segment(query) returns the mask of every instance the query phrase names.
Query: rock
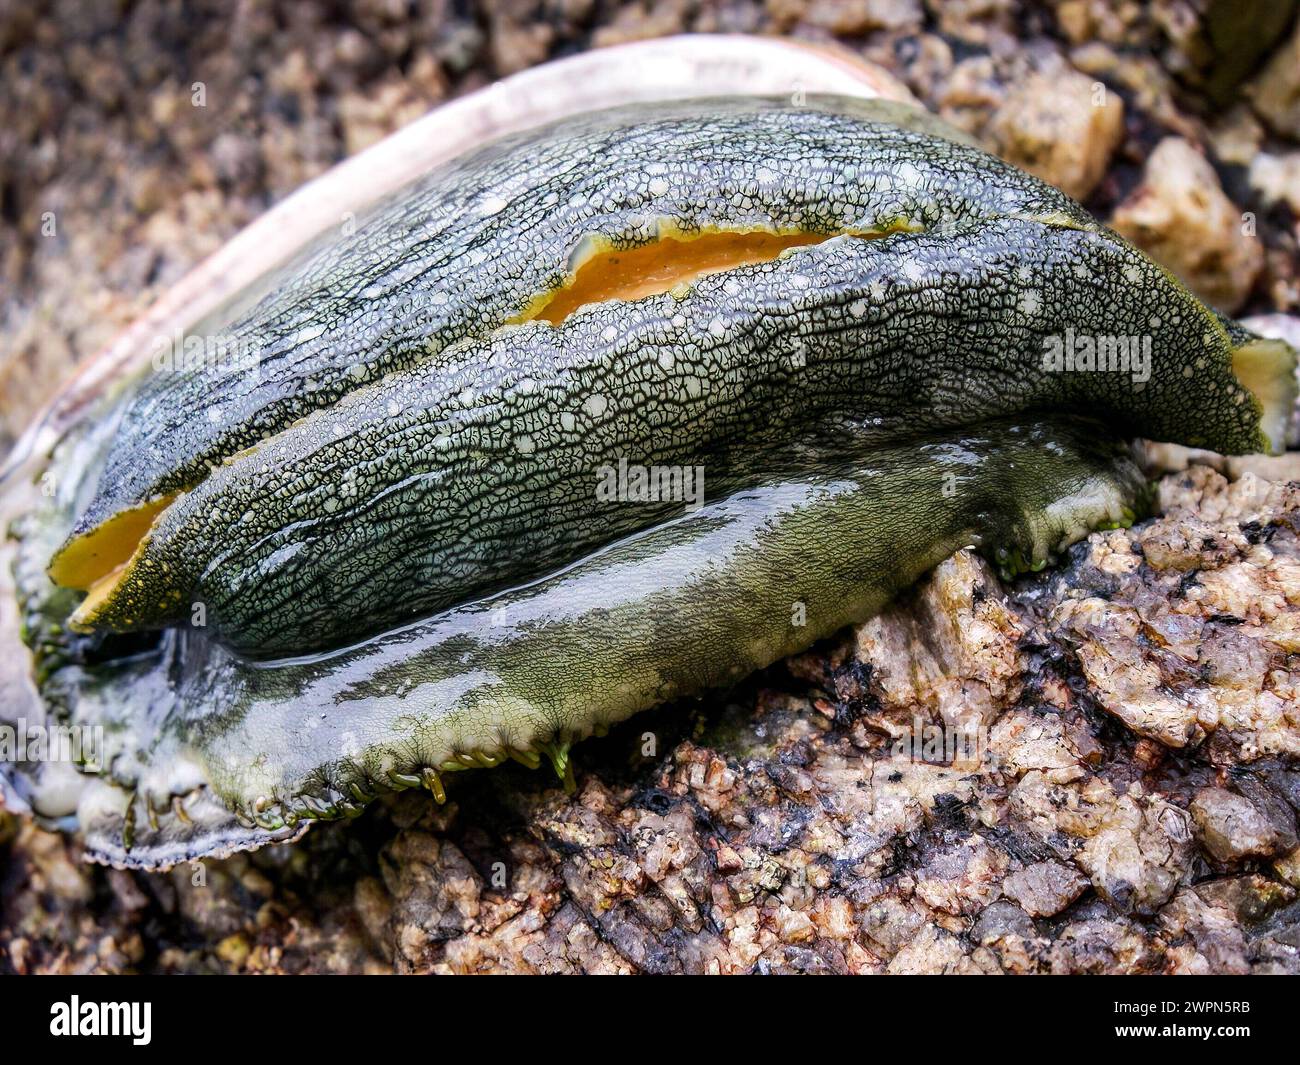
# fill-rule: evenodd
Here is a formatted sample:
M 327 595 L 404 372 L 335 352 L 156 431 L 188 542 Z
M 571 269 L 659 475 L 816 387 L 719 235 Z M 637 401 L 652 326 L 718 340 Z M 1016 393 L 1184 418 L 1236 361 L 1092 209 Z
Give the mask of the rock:
M 1076 859 L 1089 876 L 1096 891 L 1121 912 L 1149 915 L 1157 912 L 1189 874 L 1191 830 L 1186 813 L 1155 796 L 1135 798 L 1126 794 L 1101 815 L 1099 830 L 1087 842 Z
M 915 890 L 919 898 L 933 909 L 956 915 L 969 915 L 979 911 L 995 899 L 1006 875 L 1008 860 L 1004 852 L 989 846 L 980 836 L 971 836 L 956 845 L 942 849 L 919 871 Z
M 357 880 L 354 889 L 354 908 L 371 942 L 376 944 L 385 942 L 388 925 L 392 911 L 392 901 L 384 885 L 377 877 L 367 876 Z
M 611 21 L 597 30 L 592 39 L 593 46 L 601 47 L 684 32 L 691 12 L 689 6 L 681 0 L 669 0 L 661 3 L 633 2 L 616 9 Z
M 1087 741 L 1087 737 L 1079 734 L 1057 713 L 1042 712 L 1035 714 L 1022 709 L 1003 714 L 990 732 L 988 751 L 991 760 L 1002 773 L 1017 779 L 1032 771 L 1040 772 L 1045 780 L 1053 784 L 1068 784 L 1085 776 L 1084 755 L 1078 741 Z M 1068 700 L 1068 696 L 1061 695 L 1062 700 Z
M 251 947 L 246 938 L 241 934 L 234 934 L 219 942 L 215 949 L 216 956 L 236 969 L 241 969 L 251 952 Z
M 1274 857 L 1296 842 L 1293 830 L 1289 835 L 1248 799 L 1220 788 L 1204 788 L 1197 792 L 1190 809 L 1196 822 L 1198 839 L 1214 858 L 1221 862 L 1233 862 L 1249 857 Z
M 1215 120 L 1209 131 L 1211 144 L 1214 154 L 1221 163 L 1249 167 L 1259 154 L 1266 133 L 1261 124 L 1246 105 L 1238 104 Z
M 1214 973 L 1240 975 L 1251 971 L 1246 956 L 1246 942 L 1240 923 L 1220 898 L 1208 897 L 1195 887 L 1181 890 L 1159 916 L 1160 927 L 1176 944 L 1172 952 L 1174 974 L 1197 974 Z
M 1196 148 L 1184 138 L 1170 137 L 1161 141 L 1146 163 L 1141 183 L 1116 209 L 1109 224 L 1181 278 L 1199 296 L 1228 314 L 1242 306 L 1264 264 L 1263 247 L 1239 208 L 1226 196 L 1212 166 Z
M 1036 929 L 1028 913 L 1019 906 L 1005 901 L 999 901 L 991 904 L 981 912 L 970 932 L 971 940 L 987 947 L 1000 939 L 1011 936 L 1026 938 L 1036 937 Z
M 1247 161 L 1249 182 L 1256 194 L 1268 205 L 1285 204 L 1295 216 L 1300 217 L 1300 151 L 1278 152 L 1258 151 Z
M 1300 23 L 1291 36 L 1273 55 L 1257 78 L 1248 85 L 1246 90 L 1256 110 L 1275 133 L 1300 141 Z
M 1292 524 L 1300 518 L 1300 486 L 1274 484 L 1249 476 L 1233 482 L 1201 465 L 1160 481 L 1161 517 L 1135 528 L 1091 537 L 1087 551 L 1054 583 L 1052 594 L 1037 603 L 1049 631 L 1068 643 L 1097 705 L 1134 732 L 1172 748 L 1191 750 L 1211 736 L 1218 759 L 1248 763 L 1266 754 L 1300 757 L 1300 715 L 1295 712 L 1300 675 L 1288 666 L 1299 635 L 1300 554 Z M 1144 560 L 1147 542 L 1163 569 Z M 1199 538 L 1188 538 L 1185 529 L 1199 529 Z
M 1098 894 L 1120 913 L 1147 915 L 1157 912 L 1189 875 L 1192 855 L 1190 817 L 1177 806 L 1135 784 L 1121 792 L 1100 778 L 1083 778 L 1066 785 L 1055 783 L 1042 773 L 1034 770 L 1022 778 L 1009 797 L 1008 812 L 1015 823 L 1063 858 L 1069 858 L 1087 875 Z
M 1300 887 L 1300 846 L 1274 860 L 1273 866 L 1274 870 L 1281 879 L 1292 887 Z
M 212 161 L 218 177 L 229 185 L 251 187 L 261 178 L 261 162 L 256 143 L 228 132 L 217 137 L 212 146 Z
M 423 831 L 403 830 L 389 843 L 383 856 L 383 883 L 393 900 L 390 916 L 391 935 L 398 963 L 403 967 L 415 968 L 426 964 L 430 950 L 443 939 L 466 931 L 481 910 L 481 878 L 458 848 Z
M 969 56 L 954 64 L 950 46 L 939 37 L 925 38 L 942 43 L 928 46 L 922 55 L 931 59 L 930 67 L 921 66 L 921 76 L 934 78 L 928 92 L 921 90 L 922 97 L 931 100 L 944 120 L 978 138 L 983 137 L 993 117 L 1006 99 L 1009 89 L 994 59 L 987 55 Z
M 1043 861 L 1031 865 L 1008 876 L 1003 882 L 1002 889 L 1007 896 L 1015 900 L 1026 913 L 1034 917 L 1053 916 L 1066 908 L 1087 890 L 1089 881 L 1074 868 L 1055 861 Z
M 897 953 L 886 969 L 890 975 L 930 975 L 963 973 L 972 971 L 974 967 L 967 958 L 955 936 L 941 929 L 927 925 Z
M 1247 538 L 1238 530 L 1223 531 L 1214 524 L 1188 517 L 1178 522 L 1157 522 L 1143 529 L 1136 541 L 1145 562 L 1157 571 L 1173 571 L 1184 573 L 1194 570 L 1217 569 L 1248 554 L 1251 546 Z
M 893 732 L 914 727 L 913 717 L 942 722 L 949 726 L 986 725 L 1019 696 L 1022 663 L 1018 645 L 1025 633 L 987 563 L 972 552 L 961 551 L 940 565 L 919 596 L 906 599 L 858 628 L 855 653 L 859 661 L 872 663 L 873 692 L 881 710 L 874 723 Z
M 1142 14 L 1137 4 L 1117 4 L 1104 0 L 1058 0 L 1055 6 L 1055 15 L 1059 29 L 1073 45 L 1097 40 L 1112 44 L 1133 44 Z
M 803 24 L 820 28 L 836 34 L 864 34 L 881 29 L 895 30 L 919 28 L 924 20 L 920 0 L 769 0 L 768 9 L 781 25 Z
M 1135 135 L 1127 139 L 1119 156 L 1126 164 L 1145 156 L 1147 149 L 1138 139 L 1154 128 L 1200 141 L 1204 134 L 1204 125 L 1182 108 L 1182 96 L 1173 77 L 1153 56 L 1136 49 L 1119 50 L 1097 40 L 1072 47 L 1068 54 L 1069 63 L 1080 72 L 1122 94 L 1125 102 L 1126 133 Z
M 1051 973 L 1095 974 L 1136 974 L 1157 971 L 1162 959 L 1158 950 L 1139 924 L 1113 915 L 1098 907 L 1085 912 L 1062 928 L 1051 944 L 1047 961 Z
M 1013 39 L 1017 15 L 1015 0 L 927 0 L 926 6 L 937 23 L 939 32 L 949 37 L 972 44 L 989 44 L 1000 39 Z
M 498 76 L 511 74 L 546 60 L 554 39 L 556 29 L 546 21 L 537 17 L 534 5 L 530 0 L 496 0 L 485 5 L 489 13 L 492 31 L 490 39 L 494 66 Z M 675 4 L 665 4 L 664 8 L 673 8 Z
M 395 80 L 368 94 L 349 93 L 340 100 L 338 106 L 347 154 L 356 154 L 395 130 L 419 117 L 428 110 L 427 101 L 413 91 L 407 82 Z
M 1226 103 L 1240 83 L 1254 72 L 1285 33 L 1295 9 L 1295 0 L 1153 0 L 1151 16 L 1169 42 L 1161 54 L 1166 67 L 1183 81 L 1199 88 L 1217 104 Z
M 1165 672 L 1186 670 L 1175 655 L 1157 655 L 1148 651 L 1148 627 L 1138 609 L 1099 596 L 1066 600 L 1052 616 L 1052 625 L 1072 638 L 1083 673 L 1093 690 L 1101 696 L 1101 705 L 1137 734 L 1154 739 L 1168 747 L 1181 749 L 1199 743 L 1205 735 L 1196 704 L 1173 693 L 1165 682 Z
M 1076 71 L 1067 69 L 1054 74 L 1036 74 L 1015 88 L 993 116 L 986 134 L 994 150 L 1008 161 L 1032 173 L 1079 200 L 1085 200 L 1099 182 L 1124 135 L 1124 108 L 1119 96 Z

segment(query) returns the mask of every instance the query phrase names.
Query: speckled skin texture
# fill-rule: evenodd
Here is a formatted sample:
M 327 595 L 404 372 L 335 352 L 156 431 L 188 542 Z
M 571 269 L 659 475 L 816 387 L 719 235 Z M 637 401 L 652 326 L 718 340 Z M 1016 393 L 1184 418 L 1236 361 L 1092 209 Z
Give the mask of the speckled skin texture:
M 80 812 L 90 855 L 116 864 L 152 866 L 189 859 L 225 845 L 293 836 L 310 820 L 354 815 L 378 793 L 425 785 L 440 791 L 439 773 L 547 754 L 564 773 L 570 744 L 659 703 L 730 683 L 879 609 L 928 569 L 966 543 L 1018 552 L 1024 560 L 1045 559 L 1096 526 L 1129 518 L 1144 483 L 1126 448 L 1109 443 L 1094 423 L 997 425 L 921 444 L 839 450 L 793 476 L 781 477 L 621 542 L 524 589 L 477 601 L 338 653 L 301 661 L 262 666 L 234 656 L 199 632 L 179 631 L 150 656 L 82 673 L 75 667 L 55 677 L 48 688 L 82 723 L 103 723 L 116 738 L 112 771 Z M 214 799 L 244 825 L 212 820 Z
M 885 230 L 905 222 L 926 227 L 1005 214 L 1038 217 L 1055 212 L 1088 222 L 1066 196 L 968 145 L 934 137 L 935 121 L 922 112 L 886 102 L 812 98 L 796 109 L 788 101 L 712 100 L 605 113 L 504 140 L 436 172 L 373 214 L 340 227 L 284 271 L 269 295 L 229 321 L 213 323 L 209 333 L 249 344 L 258 359 L 255 373 L 232 359 L 193 373 L 162 372 L 149 376 L 108 466 L 101 495 L 77 524 L 84 531 L 126 506 L 197 481 L 211 464 L 385 373 L 426 359 L 464 337 L 484 335 L 527 309 L 537 296 L 561 285 L 585 237 L 599 235 L 617 247 L 653 241 L 662 221 L 689 233 L 708 226 L 836 232 Z
M 296 837 L 310 820 L 354 814 L 380 791 L 424 785 L 441 795 L 441 772 L 547 755 L 564 774 L 570 743 L 663 701 L 733 681 L 874 612 L 953 550 L 972 542 L 1006 550 L 1016 566 L 1039 563 L 1098 524 L 1130 520 L 1142 482 L 1114 439 L 1133 431 L 1240 450 L 1262 445 L 1258 407 L 1230 371 L 1242 336 L 1139 253 L 1073 208 L 947 218 L 929 198 L 912 218 L 891 206 L 880 227 L 907 229 L 868 241 L 842 236 L 657 297 L 585 307 L 561 324 L 504 325 L 367 384 L 356 373 L 350 393 L 222 465 L 163 514 L 100 620 L 178 620 L 197 586 L 207 625 L 171 629 L 148 654 L 56 634 L 43 698 L 82 724 L 101 724 L 114 739 L 109 772 L 86 785 L 76 810 L 92 856 L 115 864 L 155 866 Z M 619 542 L 618 537 L 666 515 L 598 506 L 592 472 L 621 458 L 664 464 L 718 463 L 724 499 Z M 1149 381 L 1127 372 L 1051 372 L 1041 364 L 1046 340 L 1065 331 L 1154 337 Z M 930 174 L 902 163 L 912 195 L 944 188 L 954 142 L 868 123 L 937 160 Z M 158 398 L 135 397 L 120 412 L 92 515 L 138 422 L 156 424 Z M 1102 416 L 1084 428 L 995 429 L 993 419 L 1041 407 Z M 255 663 L 227 648 L 272 655 L 330 646 L 439 609 L 433 616 L 317 659 Z M 22 554 L 44 549 L 53 529 L 86 510 L 80 487 L 58 502 Z M 50 817 L 67 784 L 55 778 L 31 788 L 32 806 Z M 55 467 L 59 479 L 95 483 L 98 460 Z M 202 425 L 218 426 L 233 413 L 218 396 Z M 478 598 L 510 578 L 541 581 L 494 597 Z M 929 445 L 896 443 L 900 435 L 944 429 Z M 1041 186 L 1021 176 L 1014 193 L 1030 202 Z M 35 591 L 37 616 L 63 593 Z M 778 129 L 798 115 L 770 104 Z M 966 174 L 1002 171 L 981 157 Z
M 664 518 L 676 504 L 601 506 L 594 491 L 599 470 L 619 463 L 702 466 L 714 494 L 755 480 L 739 468 L 762 447 L 786 445 L 811 427 L 854 421 L 882 439 L 1036 409 L 1088 410 L 1117 431 L 1237 452 L 1263 449 L 1256 402 L 1231 373 L 1234 339 L 1217 316 L 1148 259 L 1039 182 L 944 138 L 862 118 L 860 105 L 839 101 L 846 114 L 749 103 L 717 105 L 722 117 L 686 118 L 716 107 L 705 103 L 621 111 L 527 139 L 455 167 L 457 211 L 491 196 L 494 212 L 454 216 L 487 244 L 466 253 L 485 261 L 436 295 L 448 318 L 409 317 L 410 298 L 348 240 L 310 260 L 306 278 L 354 273 L 367 284 L 335 281 L 313 339 L 293 357 L 313 388 L 267 364 L 254 388 L 299 386 L 296 403 L 327 403 L 329 367 L 347 330 L 328 308 L 344 307 L 394 331 L 432 328 L 431 345 L 490 328 L 563 278 L 577 232 L 597 230 L 614 245 L 653 239 L 657 217 L 681 226 L 863 231 L 895 225 L 924 229 L 866 241 L 843 237 L 696 282 L 688 292 L 587 307 L 556 328 L 537 321 L 464 341 L 367 385 L 230 461 L 165 512 L 121 582 L 89 622 L 114 632 L 189 620 L 200 603 L 205 627 L 233 647 L 261 656 L 331 647 L 576 558 L 597 544 Z M 241 377 L 218 383 L 215 396 L 172 374 L 152 376 L 127 412 L 82 529 L 124 501 L 133 473 L 183 457 L 189 442 L 214 431 L 240 442 L 260 418 L 226 392 L 249 387 Z M 1062 372 L 1043 368 L 1047 341 L 1068 333 L 1150 339 L 1150 380 L 1128 371 Z M 638 170 L 547 178 L 565 151 L 579 158 L 595 140 Z M 409 214 L 447 211 L 441 178 L 381 214 L 387 233 L 399 208 Z M 301 277 L 236 328 L 258 334 L 262 314 L 301 301 Z M 717 155 L 674 171 L 676 152 L 715 141 Z M 348 384 L 374 379 L 391 364 L 381 349 Z M 532 227 L 509 236 L 494 231 L 518 205 Z M 464 260 L 451 259 L 418 278 L 427 287 Z M 396 260 L 423 263 L 429 251 L 417 242 Z M 484 304 L 464 303 L 484 284 L 497 286 Z M 718 186 L 698 188 L 687 178 L 697 168 Z M 151 442 L 164 429 L 178 436 L 165 449 Z M 498 321 L 482 320 L 483 305 L 502 309 Z

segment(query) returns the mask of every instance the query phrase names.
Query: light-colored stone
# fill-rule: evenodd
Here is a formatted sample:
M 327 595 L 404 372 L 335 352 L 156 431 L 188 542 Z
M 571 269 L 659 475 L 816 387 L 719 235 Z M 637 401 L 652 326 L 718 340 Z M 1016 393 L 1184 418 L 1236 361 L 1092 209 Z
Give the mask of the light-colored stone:
M 913 728 L 913 714 L 954 727 L 989 723 L 1019 697 L 1023 664 L 1018 645 L 1025 634 L 987 562 L 971 551 L 961 551 L 941 564 L 916 598 L 899 603 L 857 629 L 857 658 L 871 662 L 882 710 L 906 728 Z
M 924 18 L 920 0 L 804 0 L 770 0 L 768 10 L 786 25 L 800 23 L 824 29 L 837 34 L 863 34 L 882 29 L 894 30 L 919 28 Z
M 1263 127 L 1246 105 L 1238 104 L 1216 120 L 1209 130 L 1210 141 L 1215 155 L 1221 162 L 1249 167 L 1258 154 L 1264 137 Z
M 1273 864 L 1273 869 L 1280 878 L 1292 887 L 1300 887 L 1300 847 L 1297 847 L 1281 857 L 1276 859 Z
M 1120 911 L 1149 914 L 1156 912 L 1188 877 L 1191 861 L 1191 827 L 1186 812 L 1156 797 L 1124 795 L 1103 813 L 1099 831 L 1088 839 L 1076 860 L 1089 876 L 1096 891 Z
M 1146 163 L 1141 183 L 1117 208 L 1109 224 L 1181 278 L 1199 296 L 1226 313 L 1232 313 L 1244 303 L 1264 263 L 1263 247 L 1253 230 L 1252 222 L 1226 195 L 1212 166 L 1190 142 L 1172 136 L 1161 141 Z
M 986 134 L 999 155 L 1080 200 L 1087 198 L 1105 174 L 1112 155 L 1124 136 L 1124 110 L 1121 98 L 1103 85 L 1071 69 L 1034 75 L 1017 87 L 996 112 Z
M 1268 204 L 1285 203 L 1295 215 L 1300 216 L 1300 151 L 1281 153 L 1259 152 L 1250 159 L 1248 176 L 1252 189 Z
M 1189 807 L 1196 823 L 1198 839 L 1211 855 L 1220 861 L 1229 862 L 1252 856 L 1273 856 L 1280 850 L 1284 837 L 1264 812 L 1248 799 L 1220 788 L 1205 788 L 1198 792 Z
M 1024 911 L 1034 917 L 1052 916 L 1068 907 L 1088 888 L 1088 881 L 1074 867 L 1050 860 L 1035 863 L 1007 877 L 1003 883 L 1003 890 L 1006 895 L 1016 900 Z
M 1289 39 L 1276 51 L 1258 77 L 1248 85 L 1247 92 L 1256 110 L 1275 132 L 1293 139 L 1300 139 L 1300 23 Z

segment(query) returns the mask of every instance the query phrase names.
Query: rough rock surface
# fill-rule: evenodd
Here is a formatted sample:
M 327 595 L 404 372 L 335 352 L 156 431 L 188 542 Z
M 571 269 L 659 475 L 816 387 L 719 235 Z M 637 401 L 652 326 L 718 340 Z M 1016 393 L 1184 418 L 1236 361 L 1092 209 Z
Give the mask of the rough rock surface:
M 1112 154 L 1124 137 L 1124 108 L 1121 98 L 1099 83 L 1069 68 L 1054 74 L 1036 74 L 1018 85 L 996 113 L 988 131 L 996 150 L 1002 157 L 1059 188 L 1080 201 L 1089 197 L 1108 169 Z
M 1254 221 L 1237 208 L 1225 194 L 1212 166 L 1190 142 L 1177 136 L 1163 139 L 1148 159 L 1141 184 L 1117 207 L 1109 224 L 1183 279 L 1198 296 L 1227 313 L 1234 313 L 1244 304 L 1263 266 L 1263 249 L 1256 235 Z
M 1162 517 L 1076 546 L 1061 569 L 1005 588 L 976 556 L 958 554 L 888 614 L 719 696 L 655 711 L 576 749 L 577 793 L 515 765 L 454 778 L 447 807 L 410 792 L 379 802 L 354 823 L 317 826 L 300 844 L 150 875 L 82 866 L 76 843 L 0 813 L 0 971 L 403 971 L 1300 972 L 1300 692 L 1300 487 L 1193 466 L 1162 481 Z M 1170 265 L 1253 312 L 1297 309 L 1296 205 L 1278 111 L 1257 90 L 1233 107 L 1210 107 L 1195 89 L 1228 68 L 1205 47 L 1208 0 L 939 3 L 935 0 L 702 0 L 693 4 L 510 0 L 289 6 L 129 4 L 119 24 L 103 5 L 68 2 L 51 11 L 0 1 L 0 439 L 12 434 L 63 375 L 181 273 L 278 197 L 446 97 L 572 49 L 685 30 L 774 32 L 841 41 L 899 74 L 931 107 L 996 147 L 1041 136 L 1042 123 L 1080 131 L 1092 147 L 1058 156 L 1090 185 L 1089 205 L 1105 217 L 1141 183 L 1144 163 L 1164 137 L 1179 136 L 1207 153 L 1201 192 L 1226 217 L 1254 211 L 1262 262 L 1255 285 L 1239 276 L 1240 248 L 1207 264 L 1197 226 L 1167 235 Z M 1123 121 L 1073 110 L 1081 78 L 1123 101 Z M 1074 88 L 1056 114 L 1026 86 L 1054 72 Z
M 1295 139 L 1300 139 L 1300 24 L 1285 45 L 1276 51 L 1258 78 L 1249 85 L 1247 91 L 1257 110 L 1271 128 L 1280 134 Z

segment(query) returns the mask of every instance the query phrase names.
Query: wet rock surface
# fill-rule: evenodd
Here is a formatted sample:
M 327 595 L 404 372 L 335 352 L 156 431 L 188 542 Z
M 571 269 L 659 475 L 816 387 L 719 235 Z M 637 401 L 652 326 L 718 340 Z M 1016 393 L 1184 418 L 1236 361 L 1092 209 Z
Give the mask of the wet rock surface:
M 1159 517 L 1128 530 L 1093 535 L 1053 571 L 1006 587 L 976 555 L 958 554 L 884 616 L 721 695 L 648 713 L 576 750 L 577 792 L 515 765 L 454 777 L 446 807 L 411 792 L 381 800 L 355 822 L 315 827 L 299 845 L 143 875 L 81 865 L 77 843 L 0 813 L 0 969 L 13 971 L 464 972 L 1300 972 L 1300 548 L 1300 485 L 1196 464 L 1161 481 Z M 1199 159 L 1194 187 L 1160 199 L 1168 218 L 1186 220 L 1185 195 L 1207 207 L 1195 223 L 1134 226 L 1133 237 L 1224 309 L 1292 313 L 1300 304 L 1285 73 L 1263 58 L 1241 70 L 1207 46 L 1215 1 L 1142 4 L 816 0 L 679 4 L 421 2 L 406 10 L 362 0 L 333 9 L 210 5 L 180 17 L 167 4 L 134 3 L 117 22 L 95 4 L 5 10 L 0 22 L 0 277 L 0 439 L 13 435 L 60 378 L 200 258 L 303 181 L 448 97 L 573 49 L 686 30 L 788 33 L 844 45 L 888 67 L 943 116 L 1083 196 L 1100 217 L 1122 216 L 1151 191 L 1157 147 L 1172 137 Z

